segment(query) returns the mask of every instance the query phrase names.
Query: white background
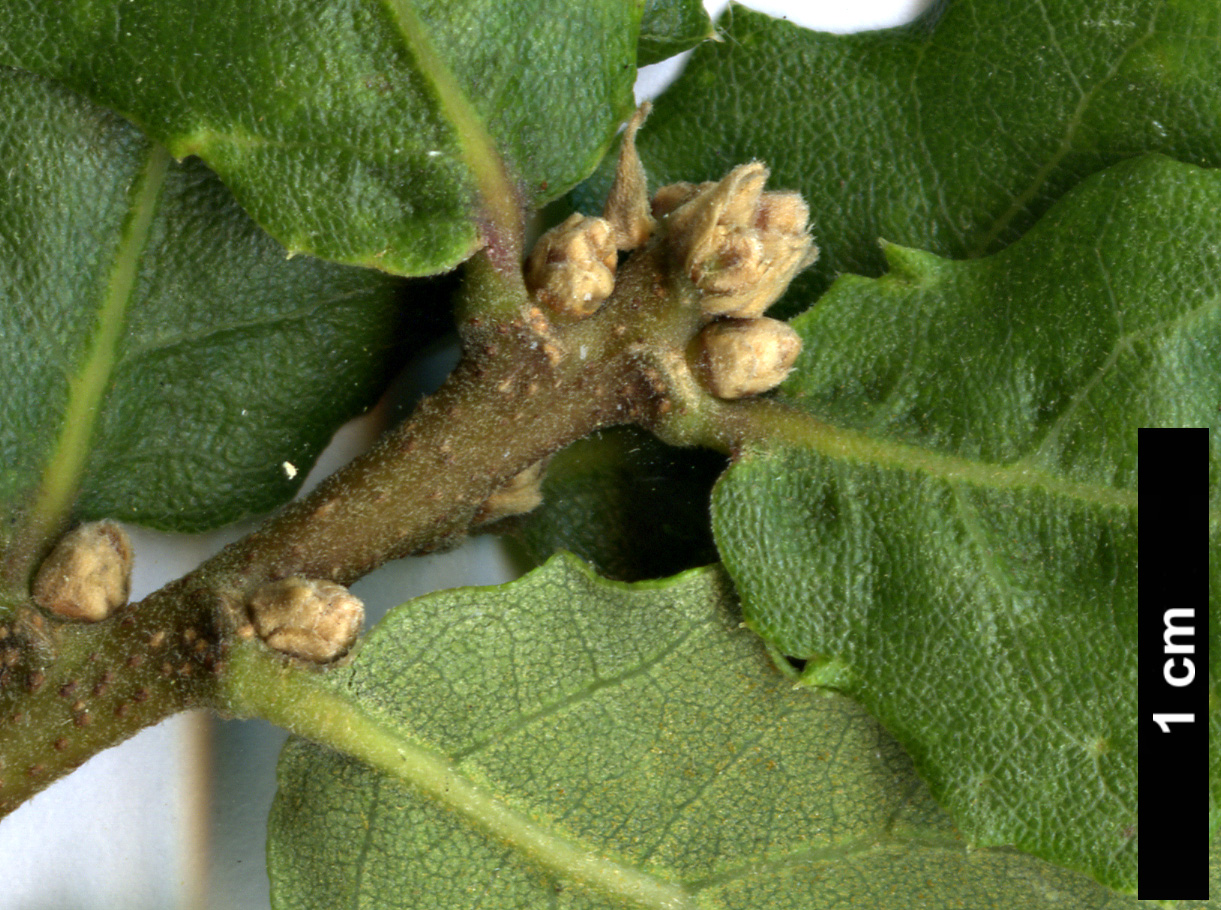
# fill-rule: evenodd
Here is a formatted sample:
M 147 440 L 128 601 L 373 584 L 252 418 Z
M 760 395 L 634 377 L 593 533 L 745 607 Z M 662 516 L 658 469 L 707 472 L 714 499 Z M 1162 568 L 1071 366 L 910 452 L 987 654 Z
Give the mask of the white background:
M 91 760 L 78 771 L 44 791 L 0 823 L 0 910 L 260 910 L 269 906 L 264 859 L 265 821 L 274 789 L 274 765 L 284 734 L 259 722 L 221 722 L 197 713 L 176 717 Z M 370 624 L 399 602 L 430 591 L 462 585 L 499 583 L 513 576 L 511 564 L 494 539 L 477 538 L 455 552 L 390 564 L 353 587 L 366 603 Z M 913 19 L 930 0 L 855 0 L 851 3 L 822 0 L 749 0 L 748 6 L 819 30 L 845 32 L 893 26 Z M 191 537 L 132 530 L 137 557 L 133 599 L 138 599 L 185 572 L 250 529 L 243 526 Z M 343 428 L 311 474 L 307 488 L 367 447 L 383 423 L 381 408 Z M 680 58 L 642 69 L 636 92 L 642 98 L 654 96 L 672 79 L 684 60 Z M 422 388 L 435 384 L 448 366 L 450 354 L 439 354 L 419 375 Z M 719 14 L 728 0 L 705 0 L 710 13 Z

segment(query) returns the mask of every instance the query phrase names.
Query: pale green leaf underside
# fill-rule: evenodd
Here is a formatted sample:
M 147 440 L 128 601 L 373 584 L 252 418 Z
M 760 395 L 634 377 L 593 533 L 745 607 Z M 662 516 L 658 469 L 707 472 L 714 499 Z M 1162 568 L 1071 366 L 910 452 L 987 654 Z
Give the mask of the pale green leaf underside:
M 811 207 L 813 231 L 823 252 L 819 261 L 792 289 L 790 313 L 842 272 L 878 275 L 885 267 L 876 245 L 878 237 L 955 258 L 995 251 L 1020 236 L 1056 199 L 1087 175 L 1127 157 L 1155 150 L 1200 165 L 1221 166 L 1221 23 L 1214 0 L 1055 0 L 1015 4 L 1008 0 L 947 0 L 908 27 L 849 35 L 817 33 L 734 4 L 718 24 L 725 40 L 701 45 L 678 81 L 660 97 L 637 143 L 653 183 L 720 178 L 732 165 L 759 158 L 772 168 L 772 186 L 800 190 Z M 598 204 L 611 175 L 604 169 L 581 203 Z
M 739 461 L 718 484 L 714 498 L 714 531 L 751 625 L 788 654 L 811 658 L 805 678 L 858 696 L 907 747 L 938 798 L 973 844 L 1012 844 L 1095 875 L 1114 887 L 1132 891 L 1136 882 L 1136 444 L 1140 426 L 1210 426 L 1221 392 L 1221 174 L 1153 156 L 1115 166 L 1071 192 L 1021 241 L 991 258 L 958 263 L 894 246 L 886 248 L 892 271 L 879 280 L 844 276 L 811 311 L 795 320 L 806 350 L 780 396 L 809 414 Z M 1221 515 L 1218 469 L 1221 440 L 1213 431 L 1210 503 Z M 1209 544 L 1214 560 L 1221 554 L 1221 536 Z
M 665 582 L 624 585 L 600 580 L 567 555 L 509 586 L 442 592 L 407 604 L 388 616 L 362 645 L 350 669 L 335 672 L 330 688 L 339 699 L 353 699 L 378 728 L 380 771 L 296 739 L 282 757 L 269 846 L 274 905 L 279 908 L 657 907 L 666 908 L 982 907 L 1117 908 L 1139 905 L 1078 876 L 1013 851 L 967 851 L 895 745 L 857 705 L 842 696 L 796 688 L 771 666 L 757 638 L 740 628 L 725 578 L 715 569 L 698 570 Z
M 611 0 L 573 4 L 560 0 L 328 0 L 319 4 L 285 0 L 129 3 L 122 0 L 87 0 L 75 3 L 11 3 L 0 15 L 0 61 L 59 79 L 136 122 L 176 156 L 199 155 L 225 180 L 246 210 L 289 249 L 411 276 L 449 270 L 506 227 L 502 220 L 520 199 L 532 207 L 563 192 L 593 168 L 631 104 L 640 4 Z
M 372 402 L 387 377 L 397 316 L 396 282 L 375 273 L 300 258 L 292 260 L 241 211 L 223 185 L 197 162 L 179 165 L 122 120 L 41 77 L 4 69 L 0 73 L 0 172 L 6 175 L 0 203 L 0 368 L 5 376 L 0 401 L 0 548 L 16 528 L 25 530 L 17 549 L 34 549 L 68 517 L 109 517 L 183 530 L 213 526 L 271 508 L 289 498 L 336 426 Z M 297 468 L 296 481 L 281 466 L 287 460 Z

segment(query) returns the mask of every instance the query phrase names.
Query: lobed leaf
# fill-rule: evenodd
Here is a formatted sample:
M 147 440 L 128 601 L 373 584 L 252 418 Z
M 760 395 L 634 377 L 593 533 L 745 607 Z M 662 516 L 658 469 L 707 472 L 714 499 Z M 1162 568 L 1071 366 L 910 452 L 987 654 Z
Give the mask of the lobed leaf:
M 927 907 L 968 906 L 1116 908 L 1143 906 L 1071 873 L 1010 850 L 968 850 L 912 773 L 907 757 L 856 704 L 836 694 L 797 689 L 772 668 L 758 639 L 742 632 L 726 579 L 715 569 L 698 570 L 668 581 L 630 586 L 599 580 L 572 557 L 560 557 L 510 586 L 441 592 L 412 602 L 391 613 L 362 645 L 350 668 L 335 673 L 328 687 L 378 727 L 380 771 L 296 738 L 282 755 L 268 846 L 274 905 L 279 908 L 536 907 L 801 908 L 879 906 Z
M 1137 611 L 1136 484 L 1137 429 L 1142 426 L 1210 426 L 1221 392 L 1221 174 L 1151 155 L 1117 165 L 1071 192 L 1022 240 L 993 257 L 961 263 L 888 244 L 889 274 L 877 280 L 844 275 L 814 308 L 793 322 L 807 346 L 781 398 L 811 417 L 747 454 L 718 482 L 713 505 L 714 532 L 751 626 L 786 653 L 810 659 L 804 679 L 857 696 L 899 738 L 971 844 L 1012 844 L 1131 892 L 1136 886 Z M 1212 430 L 1211 556 L 1220 557 L 1221 431 Z
M 809 203 L 821 260 L 795 282 L 775 312 L 791 315 L 806 308 L 842 272 L 880 275 L 885 264 L 878 237 L 958 259 L 993 252 L 1021 235 L 1063 193 L 1094 171 L 1143 152 L 1158 151 L 1201 165 L 1221 166 L 1221 27 L 1213 0 L 1063 0 L 1017 5 L 1001 0 L 949 0 L 935 3 L 921 19 L 906 27 L 849 35 L 820 34 L 733 4 L 718 25 L 724 40 L 700 45 L 677 82 L 660 97 L 637 142 L 652 185 L 719 178 L 736 165 L 758 157 L 772 169 L 771 188 L 800 190 Z M 572 195 L 582 211 L 599 211 L 614 171 L 610 161 Z M 685 465 L 671 471 L 676 483 L 690 474 Z
M 254 225 L 215 177 L 197 162 L 178 164 L 124 121 L 41 77 L 0 69 L 0 171 L 7 176 L 0 202 L 0 369 L 5 377 L 0 403 L 0 545 L 35 550 L 69 518 L 111 517 L 171 530 L 200 530 L 270 509 L 291 497 L 336 427 L 375 401 L 394 362 L 401 283 L 367 270 L 328 265 L 304 256 L 286 260 L 283 249 Z
M 631 110 L 640 1 L 599 0 L 575 5 L 557 0 L 333 0 L 306 4 L 295 0 L 130 3 L 123 0 L 87 0 L 77 3 L 11 4 L 0 16 L 0 61 L 56 78 L 133 120 L 178 158 L 198 154 L 218 173 L 257 221 L 290 250 L 407 275 L 431 274 L 451 269 L 485 243 L 506 245 L 504 214 L 519 202 L 530 208 L 561 194 L 593 168 L 623 117 Z
M 1213 0 L 1059 0 L 1015 5 L 1004 0 L 946 0 L 906 27 L 846 35 L 820 34 L 733 4 L 718 25 L 725 40 L 700 45 L 678 81 L 655 102 L 654 111 L 637 144 L 654 185 L 719 178 L 736 164 L 760 158 L 772 169 L 771 186 L 799 190 L 809 204 L 821 260 L 790 290 L 790 313 L 845 271 L 875 276 L 884 269 L 878 237 L 959 259 L 993 252 L 1020 237 L 1055 200 L 1086 176 L 1123 159 L 1154 150 L 1198 165 L 1221 166 L 1221 26 Z M 582 204 L 601 199 L 611 174 L 605 169 L 580 195 Z

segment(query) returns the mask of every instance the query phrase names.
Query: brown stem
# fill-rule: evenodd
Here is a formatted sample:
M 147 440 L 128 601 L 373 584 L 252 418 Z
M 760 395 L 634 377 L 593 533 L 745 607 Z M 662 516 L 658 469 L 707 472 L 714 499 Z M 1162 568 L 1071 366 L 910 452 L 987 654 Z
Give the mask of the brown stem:
M 500 306 L 495 314 L 516 313 L 487 326 L 470 310 L 463 326 L 466 348 L 463 362 L 442 388 L 372 449 L 298 501 L 182 579 L 95 625 L 55 621 L 26 605 L 0 627 L 0 816 L 98 751 L 179 710 L 199 704 L 225 708 L 218 684 L 234 637 L 252 634 L 245 612 L 248 596 L 263 583 L 295 575 L 349 584 L 387 560 L 448 546 L 465 535 L 489 495 L 532 464 L 592 431 L 619 423 L 650 421 L 669 407 L 657 357 L 673 359 L 698 324 L 698 313 L 669 298 L 684 294 L 661 278 L 664 252 L 636 255 L 620 277 L 615 296 L 596 316 L 558 326 L 527 303 Z

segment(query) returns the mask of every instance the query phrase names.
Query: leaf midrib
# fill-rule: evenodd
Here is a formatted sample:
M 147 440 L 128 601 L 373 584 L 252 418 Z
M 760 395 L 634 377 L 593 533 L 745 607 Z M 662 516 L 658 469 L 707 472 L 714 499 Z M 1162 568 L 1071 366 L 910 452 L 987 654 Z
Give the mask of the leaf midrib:
M 759 427 L 748 434 L 763 450 L 774 446 L 798 446 L 840 461 L 851 461 L 921 473 L 947 481 L 965 482 L 975 486 L 997 489 L 1030 489 L 1099 506 L 1135 510 L 1138 498 L 1134 491 L 1114 489 L 1070 480 L 1021 462 L 1000 465 L 981 462 L 907 443 L 874 437 L 860 431 L 825 423 L 803 411 L 781 405 L 767 407 L 756 414 Z
M 518 206 L 518 195 L 505 163 L 475 106 L 435 47 L 411 0 L 383 0 L 420 71 L 431 83 L 440 107 L 455 130 L 463 160 L 474 176 L 483 216 L 485 239 L 493 246 L 506 250 L 514 249 L 520 243 L 521 215 Z
M 91 444 L 101 413 L 102 404 L 118 363 L 118 349 L 135 291 L 139 269 L 150 238 L 152 226 L 171 159 L 166 148 L 150 142 L 145 162 L 129 189 L 128 208 L 105 285 L 101 289 L 95 329 L 75 372 L 68 379 L 68 394 L 59 433 L 53 445 L 36 494 L 29 511 L 24 532 L 18 536 L 16 561 L 24 564 L 41 549 L 45 540 L 58 531 L 72 507 L 91 449 Z
M 233 657 L 230 679 L 229 707 L 257 715 L 292 732 L 341 751 L 390 776 L 464 818 L 468 823 L 560 876 L 575 881 L 636 906 L 661 910 L 695 910 L 695 904 L 685 887 L 621 863 L 548 830 L 538 821 L 503 801 L 459 771 L 453 762 L 397 732 L 312 674 L 291 675 L 277 659 L 251 644 Z

